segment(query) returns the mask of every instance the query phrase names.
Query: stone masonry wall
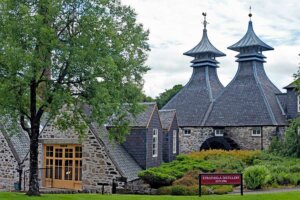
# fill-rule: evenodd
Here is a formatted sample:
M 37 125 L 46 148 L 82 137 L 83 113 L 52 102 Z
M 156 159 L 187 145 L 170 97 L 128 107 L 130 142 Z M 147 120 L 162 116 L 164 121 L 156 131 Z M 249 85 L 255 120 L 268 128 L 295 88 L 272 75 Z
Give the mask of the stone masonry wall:
M 101 187 L 100 183 L 107 183 L 110 185 L 105 187 L 105 193 L 111 193 L 111 186 L 113 179 L 121 176 L 119 172 L 103 146 L 102 142 L 99 142 L 95 136 L 90 130 L 86 133 L 86 137 L 80 141 L 78 135 L 71 130 L 66 131 L 62 132 L 58 130 L 53 126 L 47 125 L 42 134 L 40 139 L 41 143 L 40 148 L 42 151 L 42 143 L 53 144 L 82 144 L 82 189 L 86 191 L 93 191 L 91 192 L 101 191 L 102 185 Z M 42 160 L 43 154 L 41 150 L 39 161 L 40 161 L 39 167 L 42 167 Z
M 14 182 L 18 182 L 18 173 L 16 169 L 17 169 L 18 165 L 17 161 L 14 156 L 8 144 L 8 143 L 3 135 L 0 130 L 0 191 L 9 191 L 14 190 Z
M 225 127 L 225 137 L 229 137 L 233 140 L 239 145 L 240 149 L 250 150 L 254 150 L 267 149 L 271 142 L 273 137 L 277 135 L 282 136 L 285 130 L 285 127 L 266 126 L 262 128 L 262 136 L 252 136 L 252 127 Z M 202 146 L 203 142 L 209 138 L 214 137 L 214 129 L 211 127 L 181 127 L 179 131 L 180 149 L 180 153 L 190 153 L 195 151 L 199 151 L 201 146 Z M 191 134 L 184 134 L 184 130 L 188 129 L 191 130 Z
M 179 129 L 179 152 L 185 154 L 197 151 L 199 151 L 201 146 L 204 141 L 211 137 L 213 137 L 213 128 L 209 128 L 191 127 L 185 127 Z M 183 132 L 187 129 L 191 130 L 191 134 L 186 134 Z

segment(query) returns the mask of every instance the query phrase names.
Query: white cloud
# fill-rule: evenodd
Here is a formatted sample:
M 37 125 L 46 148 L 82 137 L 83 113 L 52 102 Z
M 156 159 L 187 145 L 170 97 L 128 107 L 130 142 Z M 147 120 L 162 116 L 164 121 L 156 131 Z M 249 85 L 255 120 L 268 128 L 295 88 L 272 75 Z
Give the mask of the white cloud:
M 150 30 L 149 42 L 152 48 L 147 63 L 152 69 L 144 76 L 145 82 L 144 89 L 147 95 L 154 97 L 166 89 L 170 88 L 176 84 L 187 84 L 193 69 L 189 67 L 192 59 L 182 54 L 196 45 L 200 40 L 202 36 L 202 12 L 207 12 L 208 28 L 208 36 L 213 45 L 226 54 L 227 56 L 218 59 L 220 66 L 218 72 L 221 82 L 226 86 L 236 74 L 237 66 L 235 55 L 238 54 L 226 48 L 238 41 L 245 33 L 247 28 L 249 7 L 251 4 L 253 16 L 252 19 L 256 34 L 265 42 L 275 48 L 276 50 L 264 53 L 267 57 L 265 68 L 269 77 L 275 84 L 280 89 L 291 82 L 293 80 L 292 75 L 298 70 L 299 60 L 300 30 L 298 29 L 300 21 L 300 5 L 297 0 L 290 0 L 286 1 L 278 0 L 249 0 L 245 1 L 233 0 L 206 0 L 204 1 L 194 0 L 121 0 L 125 4 L 130 5 L 135 9 L 138 14 L 138 21 L 144 25 L 146 29 Z

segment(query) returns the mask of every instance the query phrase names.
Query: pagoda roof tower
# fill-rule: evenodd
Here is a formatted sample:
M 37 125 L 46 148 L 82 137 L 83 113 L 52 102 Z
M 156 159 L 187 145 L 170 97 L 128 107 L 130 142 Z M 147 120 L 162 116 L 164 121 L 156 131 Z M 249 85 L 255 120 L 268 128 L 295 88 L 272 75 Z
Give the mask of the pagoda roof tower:
M 207 112 L 212 105 L 214 101 L 216 96 L 218 96 L 224 87 L 219 80 L 217 73 L 218 63 L 215 58 L 218 57 L 225 56 L 225 54 L 220 51 L 212 45 L 208 38 L 206 26 L 207 26 L 206 13 L 203 13 L 204 19 L 204 26 L 202 38 L 200 42 L 193 48 L 185 53 L 183 54 L 195 58 L 190 62 L 192 63 L 193 73 L 188 83 L 162 108 L 165 109 L 176 109 L 177 117 L 179 126 L 201 126 L 205 117 Z
M 282 108 L 276 95 L 281 93 L 279 89 L 270 81 L 265 72 L 264 68 L 265 56 L 261 53 L 264 51 L 273 50 L 273 48 L 262 41 L 255 33 L 253 29 L 253 25 L 251 19 L 252 13 L 249 14 L 250 20 L 248 24 L 248 29 L 244 37 L 236 43 L 228 48 L 229 49 L 239 52 L 237 56 L 238 70 L 234 78 L 216 99 L 216 101 L 204 121 L 204 126 L 218 126 L 222 127 L 229 126 L 277 126 L 286 125 L 286 120 L 284 111 Z

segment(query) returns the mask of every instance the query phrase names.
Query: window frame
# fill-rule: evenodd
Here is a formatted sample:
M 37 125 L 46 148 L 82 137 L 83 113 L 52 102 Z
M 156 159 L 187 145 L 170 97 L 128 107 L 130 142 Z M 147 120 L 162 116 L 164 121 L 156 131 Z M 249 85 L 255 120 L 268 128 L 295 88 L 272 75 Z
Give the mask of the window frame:
M 191 134 L 191 129 L 183 129 L 183 135 L 186 136 L 190 136 Z
M 173 152 L 172 150 L 173 154 L 176 154 L 177 152 L 177 130 L 173 130 L 172 134 L 173 140 L 172 139 L 173 145 L 172 143 L 173 150 L 172 148 Z
M 214 136 L 217 137 L 224 137 L 224 129 L 219 128 L 215 128 L 217 129 L 214 129 Z
M 158 157 L 158 129 L 154 128 L 152 132 L 152 157 L 155 158 L 153 157 Z
M 300 110 L 300 95 L 297 95 L 297 111 L 299 114 Z
M 254 127 L 256 128 L 252 128 L 251 131 L 251 136 L 254 137 L 261 137 L 262 133 L 262 128 L 260 127 Z M 259 133 L 256 132 L 260 131 L 259 132 Z

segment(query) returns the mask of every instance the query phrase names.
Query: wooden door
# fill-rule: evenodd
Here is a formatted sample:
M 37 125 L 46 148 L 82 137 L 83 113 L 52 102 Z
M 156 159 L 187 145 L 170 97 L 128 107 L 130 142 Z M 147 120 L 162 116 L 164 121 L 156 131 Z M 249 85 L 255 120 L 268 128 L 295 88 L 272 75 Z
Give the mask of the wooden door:
M 81 185 L 82 163 L 82 149 L 80 145 L 44 145 L 44 165 L 46 169 L 44 175 L 44 187 L 48 187 L 71 189 L 81 190 Z

